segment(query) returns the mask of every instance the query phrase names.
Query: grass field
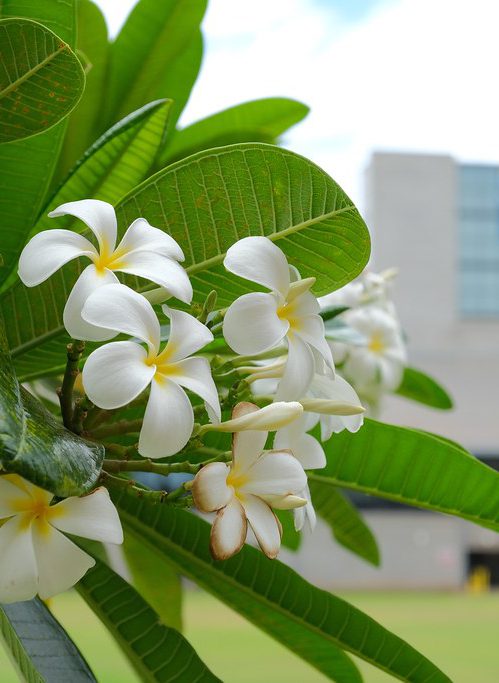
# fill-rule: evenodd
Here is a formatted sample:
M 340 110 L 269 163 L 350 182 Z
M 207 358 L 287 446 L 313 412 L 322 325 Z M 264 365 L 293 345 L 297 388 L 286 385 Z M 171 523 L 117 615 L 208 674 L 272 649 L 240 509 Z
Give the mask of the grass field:
M 499 680 L 499 594 L 411 593 L 358 593 L 345 595 L 347 599 L 402 636 L 440 666 L 455 683 L 494 683 Z M 225 683 L 320 683 L 328 680 L 284 648 L 208 595 L 197 591 L 188 591 L 185 600 L 185 634 L 204 660 Z M 87 658 L 100 683 L 138 683 L 138 679 L 108 634 L 75 593 L 69 593 L 53 600 L 54 612 L 70 633 Z M 366 683 L 387 683 L 394 679 L 360 662 Z M 18 680 L 5 655 L 0 652 L 0 683 L 14 683 Z

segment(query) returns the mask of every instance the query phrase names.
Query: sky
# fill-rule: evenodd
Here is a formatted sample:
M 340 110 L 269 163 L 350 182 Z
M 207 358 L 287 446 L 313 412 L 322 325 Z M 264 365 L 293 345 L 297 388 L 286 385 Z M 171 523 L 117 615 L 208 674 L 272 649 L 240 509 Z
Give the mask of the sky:
M 211 0 L 204 22 L 205 56 L 200 76 L 181 121 L 183 125 L 239 102 L 260 97 L 285 96 L 301 100 L 311 107 L 311 115 L 283 137 L 284 146 L 304 155 L 323 167 L 362 209 L 363 205 L 363 172 L 374 150 L 444 153 L 463 161 L 499 163 L 499 90 L 497 86 L 499 2 L 492 0 L 257 0 Z M 97 0 L 105 15 L 112 34 L 116 34 L 134 0 Z

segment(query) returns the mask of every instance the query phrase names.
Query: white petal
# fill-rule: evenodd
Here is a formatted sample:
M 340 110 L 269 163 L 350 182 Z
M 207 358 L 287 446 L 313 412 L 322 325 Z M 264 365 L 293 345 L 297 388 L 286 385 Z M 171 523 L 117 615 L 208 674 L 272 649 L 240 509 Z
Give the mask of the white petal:
M 331 437 L 333 433 L 339 433 L 345 429 L 353 433 L 357 432 L 362 427 L 364 420 L 363 415 L 348 416 L 320 415 L 321 439 L 324 442 L 328 441 Z
M 151 352 L 155 354 L 159 351 L 160 335 L 160 325 L 154 310 L 149 302 L 142 296 L 123 284 L 108 285 L 105 290 L 99 289 L 88 298 L 82 312 L 82 317 L 87 321 L 98 326 L 111 329 L 137 338 L 147 343 Z
M 247 481 L 238 489 L 243 492 L 258 495 L 267 495 L 282 496 L 298 494 L 307 485 L 307 478 L 302 466 L 296 458 L 289 453 L 281 451 L 270 451 L 260 457 L 247 472 Z
M 344 364 L 343 369 L 344 373 L 360 388 L 375 382 L 378 374 L 379 366 L 378 358 L 373 354 L 364 348 L 352 348 Z
M 192 285 L 186 272 L 182 266 L 176 261 L 161 254 L 147 251 L 136 251 L 124 256 L 122 262 L 115 268 L 121 272 L 138 276 L 151 281 L 166 289 L 170 295 L 174 296 L 185 303 L 190 303 L 193 295 Z
M 260 409 L 253 404 L 244 402 L 235 407 L 247 405 L 248 408 L 236 410 L 234 408 L 232 419 L 211 428 L 217 431 L 230 432 L 240 432 L 248 430 L 269 431 L 274 431 L 288 424 L 303 414 L 303 408 L 300 403 L 293 401 L 286 402 L 280 401 L 268 405 Z M 250 405 L 253 409 L 248 409 Z
M 86 393 L 91 401 L 101 408 L 108 409 L 114 409 L 127 404 L 139 395 L 150 383 L 155 373 L 155 366 L 146 365 L 147 353 L 144 348 L 134 342 L 123 341 L 125 342 L 113 342 L 100 347 L 90 354 L 83 369 L 82 376 L 83 385 Z
M 226 463 L 214 462 L 205 466 L 197 473 L 193 483 L 192 491 L 194 502 L 197 508 L 204 512 L 212 512 L 226 506 L 233 499 L 233 489 L 227 485 L 226 481 L 230 470 Z
M 66 263 L 80 256 L 86 256 L 90 257 L 98 255 L 94 246 L 84 237 L 68 230 L 55 229 L 41 232 L 35 235 L 24 248 L 20 256 L 18 268 L 19 277 L 26 286 L 33 287 L 43 282 Z
M 347 404 L 358 405 L 362 405 L 357 393 L 353 387 L 342 377 L 337 375 L 333 378 L 323 375 L 315 375 L 313 380 L 311 389 L 313 394 L 321 398 L 327 399 Z
M 314 375 L 315 365 L 313 355 L 307 343 L 296 335 L 288 335 L 288 356 L 284 372 L 277 389 L 276 396 L 276 400 L 280 401 L 285 400 L 289 401 L 299 399 L 304 397 L 310 386 Z
M 299 281 L 292 286 L 288 295 L 287 301 L 292 304 L 293 313 L 298 317 L 302 318 L 318 314 L 320 310 L 320 306 L 317 298 L 307 289 L 314 284 L 316 278 L 307 278 L 307 279 Z M 303 291 L 306 286 L 307 290 Z
M 289 267 L 286 257 L 279 247 L 267 238 L 259 236 L 253 236 L 241 239 L 229 248 L 224 261 L 224 265 L 227 270 L 243 278 L 260 284 L 278 293 L 285 299 L 289 289 L 290 281 Z
M 129 227 L 125 233 L 116 250 L 119 254 L 124 253 L 129 253 L 133 251 L 149 251 L 180 261 L 184 261 L 184 255 L 182 250 L 176 241 L 169 235 L 161 230 L 150 225 L 146 219 L 141 217 L 136 219 Z
M 251 466 L 261 455 L 264 449 L 268 434 L 268 430 L 260 431 L 250 430 L 233 433 L 233 459 L 234 467 L 240 473 L 247 471 Z M 250 417 L 259 411 L 257 406 L 248 402 L 239 402 L 233 409 L 231 422 L 236 423 L 239 421 L 244 420 L 246 416 Z
M 247 495 L 242 503 L 248 521 L 262 550 L 268 557 L 272 559 L 276 557 L 280 549 L 281 535 L 280 527 L 277 519 L 271 509 L 264 501 L 253 495 Z
M 213 557 L 217 560 L 223 560 L 227 559 L 239 551 L 243 547 L 247 532 L 247 522 L 245 513 L 237 498 L 233 498 L 230 504 L 218 511 L 211 530 L 210 549 Z
M 230 347 L 240 355 L 253 355 L 261 353 L 279 344 L 285 336 L 289 328 L 289 321 L 278 318 L 277 311 L 277 301 L 274 295 L 256 292 L 243 295 L 231 304 L 225 315 L 223 325 L 223 334 Z
M 296 531 L 302 531 L 305 521 L 307 521 L 311 532 L 313 531 L 316 525 L 316 514 L 311 499 L 310 491 L 308 485 L 301 493 L 302 497 L 307 500 L 306 506 L 294 509 L 294 523 Z
M 29 504 L 32 499 L 28 492 L 19 487 L 13 482 L 8 480 L 6 476 L 0 476 L 0 519 L 11 517 L 19 512 L 19 503 L 24 503 Z
M 90 494 L 82 497 L 71 497 L 64 500 L 53 507 L 57 511 L 50 520 L 51 524 L 61 531 L 97 541 L 119 544 L 123 543 L 123 532 L 117 511 L 109 496 L 108 489 L 100 487 Z
M 185 312 L 170 308 L 166 305 L 161 308 L 165 315 L 170 318 L 170 330 L 168 342 L 165 352 L 169 363 L 186 358 L 201 349 L 213 340 L 213 334 L 207 327 L 191 315 Z
M 35 521 L 32 526 L 33 542 L 38 570 L 38 591 L 41 598 L 45 600 L 74 586 L 95 563 L 94 559 L 78 547 L 55 528 L 45 522 L 39 523 Z
M 106 253 L 109 254 L 114 251 L 116 243 L 117 231 L 117 225 L 115 212 L 112 205 L 104 201 L 93 199 L 86 199 L 63 204 L 48 214 L 49 217 L 57 217 L 65 215 L 71 215 L 81 220 L 90 228 L 97 238 L 99 245 L 101 255 Z
M 34 550 L 30 523 L 27 525 L 22 515 L 17 515 L 3 524 L 0 529 L 0 603 L 9 603 L 28 600 L 32 599 L 38 592 L 38 573 Z
M 286 510 L 296 509 L 305 506 L 307 502 L 303 497 L 291 494 L 285 495 L 265 494 L 261 494 L 259 497 L 270 506 L 275 509 Z
M 72 338 L 93 341 L 104 341 L 112 338 L 117 335 L 114 330 L 91 324 L 82 318 L 82 310 L 89 296 L 99 288 L 119 282 L 117 278 L 109 269 L 99 270 L 92 264 L 85 268 L 77 280 L 67 299 L 63 314 L 64 325 Z
M 325 338 L 325 331 L 323 319 L 318 315 L 304 317 L 300 319 L 296 334 L 304 341 L 317 350 L 329 367 L 334 368 L 333 356 L 330 347 Z
M 152 458 L 160 458 L 170 456 L 179 452 L 187 443 L 191 435 L 194 422 L 193 410 L 190 401 L 181 387 L 166 378 L 159 382 L 155 377 L 151 385 L 151 391 L 145 412 L 142 428 L 140 433 L 138 451 L 142 456 Z
M 209 414 L 214 421 L 219 422 L 221 417 L 221 412 L 217 388 L 212 377 L 210 365 L 206 358 L 198 357 L 193 357 L 175 363 L 175 374 L 171 376 L 171 380 L 193 392 L 202 398 L 209 409 Z
M 326 467 L 326 459 L 324 451 L 320 443 L 312 436 L 308 434 L 303 430 L 296 429 L 293 424 L 278 431 L 275 436 L 273 444 L 274 449 L 289 449 L 304 469 L 313 469 Z

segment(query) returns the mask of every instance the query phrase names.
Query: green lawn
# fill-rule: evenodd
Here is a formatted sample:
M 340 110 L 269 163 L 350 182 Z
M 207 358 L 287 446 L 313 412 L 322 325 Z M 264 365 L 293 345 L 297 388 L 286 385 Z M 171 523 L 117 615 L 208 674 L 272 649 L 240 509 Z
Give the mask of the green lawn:
M 361 593 L 344 596 L 349 600 L 404 637 L 436 663 L 457 683 L 493 683 L 499 680 L 499 594 L 478 595 L 445 593 Z M 327 679 L 214 599 L 198 591 L 188 591 L 185 600 L 185 633 L 200 655 L 218 676 L 227 683 L 322 683 Z M 138 679 L 129 667 L 115 644 L 75 593 L 57 597 L 52 604 L 55 614 L 64 624 L 89 661 L 100 683 L 137 683 Z M 367 665 L 361 664 L 366 683 L 387 683 L 393 679 Z M 6 657 L 0 653 L 0 683 L 16 683 L 17 679 Z

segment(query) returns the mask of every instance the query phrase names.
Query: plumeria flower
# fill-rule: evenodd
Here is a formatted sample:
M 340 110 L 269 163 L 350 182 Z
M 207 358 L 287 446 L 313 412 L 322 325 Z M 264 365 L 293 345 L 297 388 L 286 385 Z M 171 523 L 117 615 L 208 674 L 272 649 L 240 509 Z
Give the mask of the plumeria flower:
M 373 305 L 356 308 L 343 313 L 343 319 L 347 325 L 362 336 L 364 342 L 356 345 L 337 344 L 333 343 L 333 351 L 337 362 L 343 362 L 342 371 L 346 378 L 355 385 L 358 392 L 363 393 L 371 386 L 377 386 L 382 389 L 390 391 L 397 389 L 402 379 L 404 368 L 407 363 L 407 354 L 400 327 L 397 320 L 384 310 Z
M 307 477 L 299 461 L 289 452 L 280 450 L 264 451 L 268 432 L 251 430 L 234 433 L 232 461 L 230 465 L 220 462 L 211 463 L 202 468 L 195 477 L 192 491 L 195 504 L 203 512 L 217 512 L 212 529 L 210 546 L 213 557 L 219 561 L 229 558 L 241 549 L 245 541 L 249 524 L 263 552 L 270 558 L 275 558 L 279 552 L 282 532 L 280 524 L 272 509 L 292 509 L 306 504 L 306 500 L 298 494 L 305 489 Z M 249 403 L 239 403 L 234 408 L 233 419 L 258 410 L 256 405 Z
M 275 402 L 264 407 L 251 412 L 243 413 L 232 419 L 216 424 L 202 425 L 200 433 L 208 431 L 214 431 L 234 433 L 247 430 L 270 431 L 274 431 L 283 427 L 294 421 L 303 414 L 303 407 L 301 403 L 297 402 Z
M 173 455 L 183 448 L 191 436 L 194 422 L 193 408 L 182 386 L 203 398 L 211 420 L 220 420 L 220 408 L 217 390 L 212 377 L 208 359 L 200 357 L 189 357 L 214 339 L 212 333 L 200 322 L 190 314 L 163 306 L 163 312 L 170 320 L 170 331 L 167 345 L 160 350 L 160 324 L 151 304 L 143 297 L 124 285 L 112 284 L 97 290 L 89 296 L 82 310 L 82 319 L 94 325 L 132 336 L 135 340 L 111 342 L 92 352 L 86 361 L 82 374 L 83 385 L 90 400 L 102 409 L 116 409 L 129 403 L 147 388 L 151 387 L 139 440 L 138 450 L 141 455 L 151 458 L 158 458 Z M 147 350 L 142 346 L 141 341 L 147 345 Z
M 63 204 L 48 214 L 52 218 L 71 214 L 82 221 L 93 231 L 98 243 L 98 249 L 84 236 L 68 230 L 54 229 L 38 233 L 28 243 L 20 255 L 18 275 L 25 285 L 32 287 L 44 281 L 68 262 L 81 256 L 89 258 L 93 262 L 85 268 L 77 280 L 67 300 L 63 314 L 64 325 L 72 338 L 96 341 L 106 341 L 116 335 L 114 331 L 92 325 L 82 319 L 81 310 L 89 294 L 99 287 L 119 281 L 114 272 L 125 273 L 141 277 L 154 282 L 185 303 L 190 303 L 192 296 L 192 287 L 185 271 L 177 262 L 184 260 L 183 252 L 175 240 L 164 232 L 152 226 L 143 218 L 138 218 L 131 224 L 117 247 L 117 222 L 114 208 L 106 202 L 93 199 L 87 199 Z
M 325 339 L 323 322 L 319 314 L 319 304 L 310 290 L 316 279 L 310 278 L 300 280 L 296 270 L 290 267 L 283 252 L 269 238 L 256 236 L 242 239 L 229 248 L 223 264 L 228 271 L 270 289 L 271 293 L 253 292 L 239 297 L 228 309 L 224 317 L 223 332 L 226 340 L 232 349 L 242 355 L 258 355 L 286 342 L 288 349 L 287 363 L 276 396 L 277 400 L 294 400 L 305 394 L 318 363 L 333 369 L 333 361 L 331 351 Z
M 95 563 L 94 559 L 69 540 L 63 533 L 67 533 L 99 541 L 120 544 L 124 541 L 119 517 L 106 489 L 102 487 L 83 497 L 71 497 L 51 506 L 53 495 L 17 475 L 2 475 L 0 479 L 0 519 L 5 520 L 0 528 L 0 604 L 29 600 L 38 595 L 44 599 L 65 591 L 74 586 Z

